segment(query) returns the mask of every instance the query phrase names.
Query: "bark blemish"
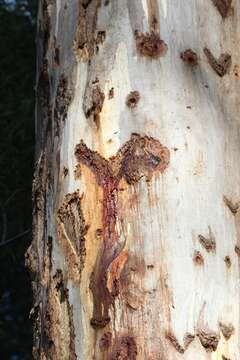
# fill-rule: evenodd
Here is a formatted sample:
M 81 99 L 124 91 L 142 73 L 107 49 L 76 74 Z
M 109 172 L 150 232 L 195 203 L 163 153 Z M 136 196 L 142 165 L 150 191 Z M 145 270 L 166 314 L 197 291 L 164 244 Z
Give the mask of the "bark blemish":
M 137 91 L 132 91 L 127 97 L 126 101 L 126 105 L 130 108 L 135 108 L 137 105 L 140 99 L 140 93 Z
M 193 260 L 196 265 L 204 265 L 204 259 L 200 251 L 195 251 L 193 256 Z
M 221 54 L 219 58 L 217 59 L 213 56 L 212 52 L 207 48 L 205 46 L 204 51 L 204 52 L 212 69 L 221 77 L 223 77 L 228 71 L 230 67 L 232 62 L 230 54 L 226 53 Z
M 208 238 L 200 234 L 198 237 L 200 244 L 208 251 L 206 252 L 211 252 L 215 253 L 216 251 L 216 241 L 214 236 L 212 232 L 210 226 L 209 229 L 209 234 Z
M 212 0 L 212 1 L 214 5 L 218 10 L 224 20 L 229 14 L 231 8 L 232 0 Z
M 69 275 L 71 279 L 77 281 L 80 279 L 80 275 L 83 268 L 86 254 L 85 241 L 85 236 L 88 230 L 88 225 L 86 225 L 82 212 L 81 207 L 81 202 L 82 198 L 77 190 L 76 192 L 66 195 L 63 203 L 59 209 L 57 218 L 58 222 L 58 238 L 64 252 L 66 258 L 68 262 Z
M 234 247 L 235 252 L 239 258 L 240 256 L 240 247 L 237 245 L 235 245 L 235 249 Z
M 73 305 L 70 304 L 69 299 L 68 289 L 65 289 L 66 299 L 67 303 L 67 307 L 69 323 L 70 342 L 69 343 L 69 358 L 72 360 L 77 360 L 77 357 L 75 349 L 75 331 L 73 315 Z
M 230 268 L 232 264 L 230 256 L 225 256 L 224 261 L 228 269 L 229 268 Z
M 83 108 L 86 118 L 88 118 L 93 115 L 93 119 L 97 126 L 99 126 L 100 120 L 100 116 L 105 98 L 105 96 L 104 92 L 100 88 L 98 79 L 96 79 L 92 84 L 90 88 L 88 88 L 85 94 Z
M 100 31 L 97 32 L 96 44 L 103 44 L 104 40 L 105 42 L 106 36 L 106 31 L 104 30 Z
M 81 175 L 81 168 L 80 164 L 76 164 L 75 168 L 74 169 L 74 176 L 75 180 L 76 180 L 80 179 Z
M 184 337 L 184 344 L 185 352 L 189 346 L 195 338 L 195 335 L 188 333 L 186 333 Z
M 58 85 L 57 88 L 55 104 L 54 111 L 55 129 L 56 135 L 60 136 L 60 132 L 62 125 L 65 121 L 67 116 L 67 111 L 72 99 L 72 92 L 68 84 L 68 81 L 64 74 L 62 74 L 59 79 Z
M 168 339 L 175 349 L 177 351 L 182 354 L 185 352 L 184 348 L 180 345 L 177 339 L 173 333 L 171 332 L 167 332 L 165 335 L 167 339 Z
M 233 325 L 229 323 L 230 324 L 224 324 L 223 322 L 219 322 L 219 326 L 221 331 L 223 335 L 226 340 L 229 340 L 234 333 L 234 327 Z
M 109 100 L 114 98 L 114 88 L 113 87 L 109 90 L 108 97 Z
M 186 63 L 192 66 L 197 65 L 198 63 L 198 57 L 196 53 L 192 50 L 190 49 L 188 49 L 186 50 L 180 54 L 181 59 Z
M 197 335 L 202 345 L 208 353 L 209 352 L 213 352 L 217 349 L 220 338 L 219 334 L 218 334 L 215 332 L 208 329 L 200 329 Z
M 63 176 L 64 178 L 68 175 L 69 171 L 67 167 L 64 166 L 63 169 Z
M 99 186 L 103 189 L 102 223 L 102 233 L 103 245 L 96 262 L 95 267 L 90 280 L 90 288 L 93 294 L 93 299 L 94 307 L 91 322 L 92 327 L 105 327 L 110 320 L 109 315 L 109 308 L 114 302 L 114 296 L 116 296 L 116 291 L 110 292 L 107 285 L 108 282 L 107 273 L 110 266 L 122 251 L 125 245 L 124 241 L 120 240 L 120 235 L 117 230 L 117 223 L 120 221 L 118 211 L 118 200 L 119 184 L 121 179 L 125 179 L 128 184 L 134 184 L 143 176 L 150 180 L 154 172 L 158 172 L 163 173 L 168 166 L 170 157 L 169 150 L 161 145 L 159 141 L 151 137 L 132 134 L 131 138 L 120 148 L 116 155 L 107 160 L 98 153 L 89 149 L 82 140 L 76 147 L 75 155 L 80 164 L 87 166 L 93 173 Z M 112 278 L 112 284 L 117 278 Z
M 123 336 L 121 337 L 116 339 L 115 342 L 113 349 L 112 354 L 110 358 L 112 360 L 136 360 L 138 351 L 137 352 L 137 347 L 135 339 L 131 336 Z
M 95 45 L 96 41 L 95 34 L 97 25 L 98 11 L 101 4 L 101 0 L 92 0 L 90 1 L 80 0 L 79 9 L 79 15 L 78 26 L 75 40 L 74 45 L 74 50 L 76 57 L 84 61 L 89 61 L 94 54 Z
M 112 334 L 109 330 L 108 332 L 105 332 L 102 336 L 99 342 L 99 348 L 101 352 L 103 352 L 107 350 L 111 346 L 112 340 Z
M 223 355 L 222 356 L 222 360 L 232 360 L 230 358 Z
M 159 34 L 153 32 L 149 33 L 140 33 L 140 32 L 136 30 L 135 33 L 135 38 L 136 46 L 137 50 L 140 55 L 148 58 L 157 59 L 166 55 L 168 48 L 167 44 L 160 38 Z
M 239 202 L 233 203 L 232 200 L 231 200 L 225 196 L 223 196 L 223 200 L 225 204 L 229 209 L 232 213 L 234 215 L 236 215 L 238 211 L 240 206 Z

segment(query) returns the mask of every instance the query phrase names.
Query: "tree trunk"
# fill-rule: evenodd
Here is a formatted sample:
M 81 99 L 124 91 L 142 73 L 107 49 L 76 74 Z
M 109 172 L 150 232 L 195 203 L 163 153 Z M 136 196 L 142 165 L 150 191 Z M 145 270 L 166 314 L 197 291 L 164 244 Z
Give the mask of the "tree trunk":
M 37 137 L 36 154 L 37 158 L 33 190 L 34 207 L 33 242 L 25 258 L 32 274 L 35 303 L 31 313 L 34 320 L 35 333 L 33 354 L 35 359 L 107 359 L 188 360 L 197 359 L 236 360 L 240 358 L 239 350 L 240 318 L 239 306 L 240 236 L 240 129 L 239 125 L 240 55 L 240 3 L 234 0 L 179 1 L 175 0 L 82 0 L 62 1 L 42 0 L 39 5 L 36 127 Z

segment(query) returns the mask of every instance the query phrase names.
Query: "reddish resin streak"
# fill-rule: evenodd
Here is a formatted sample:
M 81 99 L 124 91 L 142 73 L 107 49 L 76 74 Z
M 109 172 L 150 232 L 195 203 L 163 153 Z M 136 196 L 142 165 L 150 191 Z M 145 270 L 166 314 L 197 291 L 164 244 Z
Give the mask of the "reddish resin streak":
M 107 286 L 107 272 L 110 265 L 118 256 L 124 247 L 124 243 L 119 242 L 119 235 L 116 228 L 118 217 L 118 193 L 120 180 L 124 178 L 128 184 L 135 184 L 142 176 L 146 176 L 150 181 L 152 174 L 156 171 L 163 172 L 169 164 L 169 150 L 161 145 L 159 141 L 151 137 L 132 134 L 131 138 L 120 149 L 115 156 L 107 160 L 102 157 L 96 152 L 89 149 L 82 140 L 76 147 L 75 154 L 78 161 L 87 166 L 94 174 L 98 184 L 103 190 L 102 231 L 103 241 L 103 246 L 96 262 L 94 270 L 91 277 L 90 288 L 93 294 L 93 299 L 94 307 L 91 322 L 92 327 L 105 327 L 110 320 L 109 313 L 109 308 L 114 302 L 116 291 L 110 292 Z

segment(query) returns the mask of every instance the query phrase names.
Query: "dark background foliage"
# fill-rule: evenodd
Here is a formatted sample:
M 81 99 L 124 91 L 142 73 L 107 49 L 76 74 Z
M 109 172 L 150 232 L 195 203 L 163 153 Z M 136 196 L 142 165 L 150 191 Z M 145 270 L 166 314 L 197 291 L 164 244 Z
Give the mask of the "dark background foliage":
M 36 1 L 0 0 L 0 275 L 0 360 L 23 360 L 31 359 L 32 333 L 32 326 L 29 316 L 32 300 L 30 281 L 24 262 L 24 254 L 31 240 L 31 187 L 34 157 L 34 94 L 35 72 L 35 34 L 36 12 Z

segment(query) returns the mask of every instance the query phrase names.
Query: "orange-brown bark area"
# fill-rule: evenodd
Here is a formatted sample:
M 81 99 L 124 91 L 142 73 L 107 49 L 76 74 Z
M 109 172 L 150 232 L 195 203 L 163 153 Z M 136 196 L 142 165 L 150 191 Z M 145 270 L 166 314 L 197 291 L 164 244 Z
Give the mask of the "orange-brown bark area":
M 103 194 L 102 207 L 102 229 L 98 231 L 99 235 L 102 240 L 102 244 L 91 277 L 90 286 L 93 296 L 93 315 L 91 321 L 91 325 L 96 328 L 103 328 L 110 322 L 109 311 L 110 306 L 114 304 L 114 298 L 118 295 L 119 289 L 119 267 L 121 268 L 124 263 L 125 259 L 121 259 L 120 255 L 123 250 L 125 244 L 125 240 L 120 240 L 120 235 L 117 226 L 121 225 L 121 217 L 118 211 L 118 199 L 120 187 L 120 182 L 123 178 L 127 184 L 132 185 L 136 183 L 144 175 L 149 182 L 154 172 L 164 172 L 169 163 L 169 150 L 165 147 L 157 140 L 151 137 L 132 134 L 131 138 L 120 149 L 115 156 L 107 160 L 94 151 L 90 150 L 82 141 L 76 147 L 75 153 L 77 160 L 91 170 L 95 177 L 97 183 L 102 190 Z M 111 278 L 108 282 L 107 274 L 111 264 Z

